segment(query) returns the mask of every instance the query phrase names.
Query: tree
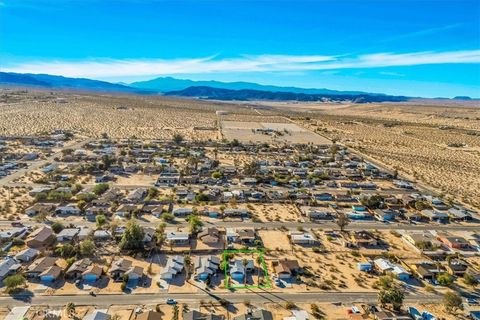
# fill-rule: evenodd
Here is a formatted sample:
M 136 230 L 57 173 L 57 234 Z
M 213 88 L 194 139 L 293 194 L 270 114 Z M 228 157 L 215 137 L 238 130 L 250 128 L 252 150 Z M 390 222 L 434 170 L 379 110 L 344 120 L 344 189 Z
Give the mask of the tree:
M 189 222 L 190 232 L 195 234 L 196 233 L 198 232 L 203 224 L 199 217 L 196 215 L 195 215 L 192 214 L 187 217 L 188 224 Z
M 131 250 L 138 251 L 143 250 L 144 246 L 143 243 L 143 239 L 145 234 L 143 228 L 133 219 L 129 220 L 126 226 L 125 231 L 119 244 L 120 250 Z
M 378 209 L 381 204 L 383 200 L 383 198 L 382 196 L 378 194 L 376 194 L 369 196 L 365 196 L 361 198 L 361 204 L 368 207 L 372 209 Z
M 399 310 L 403 304 L 403 302 L 405 295 L 403 290 L 397 286 L 395 286 L 388 288 L 384 288 L 379 291 L 378 296 L 379 303 L 384 307 L 387 304 L 391 304 L 394 310 Z
M 217 179 L 221 178 L 222 174 L 220 173 L 222 172 L 216 171 L 212 173 L 212 178 Z
M 80 252 L 82 256 L 93 256 L 93 253 L 94 255 L 96 249 L 95 245 L 93 241 L 89 239 L 86 239 L 80 243 Z
M 95 199 L 96 199 L 96 195 L 93 193 L 88 192 L 80 194 L 79 194 L 76 196 L 77 200 L 84 201 L 88 203 Z
M 350 221 L 346 214 L 342 212 L 338 212 L 338 216 L 336 222 L 336 223 L 339 227 L 342 232 L 345 231 L 346 226 L 350 223 Z
M 75 317 L 76 309 L 76 305 L 72 302 L 71 302 L 66 305 L 66 312 L 68 316 L 68 317 L 73 318 Z
M 473 275 L 469 273 L 465 273 L 463 279 L 464 283 L 472 287 L 476 287 L 478 284 L 478 280 Z
M 165 232 L 166 224 L 164 223 L 160 223 L 157 227 L 155 231 L 156 246 L 159 247 L 161 247 L 165 241 L 166 239 Z
M 172 214 L 167 212 L 165 213 L 163 213 L 162 216 L 161 216 L 164 221 L 168 222 L 172 222 L 175 218 L 176 217 Z
M 178 145 L 182 143 L 184 139 L 183 135 L 182 135 L 178 133 L 177 133 L 173 135 L 173 139 L 174 143 Z
M 69 258 L 75 255 L 76 253 L 75 247 L 72 245 L 68 243 L 65 244 L 60 246 L 56 248 L 55 252 L 64 258 Z
M 106 222 L 106 217 L 103 215 L 97 215 L 96 218 L 96 224 L 98 228 L 99 226 L 99 228 L 103 226 Z
M 98 196 L 102 194 L 108 190 L 109 189 L 109 185 L 106 183 L 98 183 L 100 184 L 96 184 L 93 189 L 93 192 Z
M 443 297 L 443 302 L 447 311 L 447 312 L 452 313 L 456 312 L 456 310 L 461 310 L 463 309 L 462 300 L 461 296 L 457 293 L 452 291 L 448 292 L 446 292 Z
M 54 232 L 58 234 L 58 233 L 62 231 L 64 227 L 63 226 L 60 222 L 54 222 L 51 227 Z
M 159 190 L 157 188 L 151 187 L 148 190 L 147 195 L 147 199 L 151 200 L 157 198 L 159 194 Z
M 16 274 L 7 277 L 3 280 L 3 284 L 6 286 L 8 291 L 10 292 L 26 284 L 26 279 L 20 274 Z
M 190 256 L 191 255 L 185 255 L 184 258 L 184 263 L 185 267 L 186 275 L 185 279 L 188 281 L 190 272 L 192 265 L 192 260 Z
M 244 170 L 243 170 L 246 175 L 255 175 L 260 167 L 259 163 L 255 161 L 251 161 L 244 166 Z
M 444 286 L 450 286 L 454 281 L 454 280 L 453 276 L 447 273 L 442 273 L 437 276 L 437 280 L 439 284 L 439 285 Z

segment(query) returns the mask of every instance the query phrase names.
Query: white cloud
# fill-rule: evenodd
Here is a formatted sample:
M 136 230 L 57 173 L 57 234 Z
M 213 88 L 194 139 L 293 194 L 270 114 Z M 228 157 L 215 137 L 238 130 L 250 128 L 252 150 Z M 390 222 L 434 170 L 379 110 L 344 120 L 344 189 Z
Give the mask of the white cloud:
M 42 73 L 55 74 L 73 77 L 86 77 L 100 79 L 140 76 L 172 75 L 179 74 L 234 73 L 261 72 L 295 72 L 321 70 L 357 69 L 385 67 L 422 65 L 427 64 L 441 64 L 480 63 L 480 50 L 467 50 L 463 51 L 435 52 L 395 53 L 378 53 L 355 56 L 340 55 L 336 56 L 318 55 L 245 55 L 233 58 L 221 58 L 214 56 L 199 58 L 169 59 L 128 59 L 124 60 L 108 59 L 93 59 L 77 61 L 33 61 L 15 64 L 1 68 L 1 71 L 25 73 Z

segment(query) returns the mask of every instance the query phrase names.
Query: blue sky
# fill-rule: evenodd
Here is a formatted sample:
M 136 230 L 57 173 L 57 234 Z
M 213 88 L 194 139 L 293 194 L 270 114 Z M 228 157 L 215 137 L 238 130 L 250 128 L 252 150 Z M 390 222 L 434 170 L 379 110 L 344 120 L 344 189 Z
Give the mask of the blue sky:
M 127 0 L 119 1 L 97 0 L 0 0 L 0 71 L 58 74 L 68 76 L 127 82 L 166 75 L 197 80 L 250 81 L 268 84 L 316 87 L 344 90 L 359 90 L 428 97 L 465 95 L 480 97 L 480 1 L 447 0 L 425 1 L 404 0 L 364 1 L 234 1 L 167 1 Z

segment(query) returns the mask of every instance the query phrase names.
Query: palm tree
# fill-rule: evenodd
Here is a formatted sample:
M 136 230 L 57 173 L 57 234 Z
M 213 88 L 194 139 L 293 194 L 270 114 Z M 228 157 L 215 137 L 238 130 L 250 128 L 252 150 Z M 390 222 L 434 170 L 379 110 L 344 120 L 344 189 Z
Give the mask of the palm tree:
M 185 255 L 184 258 L 184 262 L 186 274 L 186 279 L 187 283 L 189 281 L 189 277 L 190 271 L 192 265 L 192 261 L 190 255 Z

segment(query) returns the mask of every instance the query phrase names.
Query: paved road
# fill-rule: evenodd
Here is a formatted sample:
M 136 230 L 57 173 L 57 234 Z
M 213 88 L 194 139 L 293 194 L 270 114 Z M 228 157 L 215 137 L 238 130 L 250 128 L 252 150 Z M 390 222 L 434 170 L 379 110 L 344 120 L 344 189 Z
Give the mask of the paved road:
M 106 295 L 100 294 L 95 297 L 88 295 L 37 296 L 0 297 L 0 305 L 7 306 L 35 305 L 63 306 L 72 301 L 77 305 L 94 305 L 98 306 L 121 305 L 130 305 L 134 304 L 141 305 L 148 304 L 165 303 L 167 298 L 172 298 L 181 303 L 199 303 L 201 299 L 208 303 L 209 300 L 216 301 L 223 299 L 233 303 L 241 303 L 247 300 L 257 303 L 274 302 L 283 304 L 287 301 L 300 303 L 327 302 L 349 304 L 354 303 L 377 303 L 377 294 L 373 292 L 347 292 L 343 293 L 335 292 L 311 292 L 295 293 L 273 292 L 264 289 L 263 291 L 235 292 L 212 294 L 206 292 L 198 293 L 177 293 L 173 294 L 169 293 L 141 294 L 120 294 Z M 441 300 L 440 296 L 429 294 L 410 294 L 406 296 L 405 302 L 408 303 L 416 302 L 429 303 L 437 302 Z
M 371 221 L 367 222 L 352 222 L 345 228 L 348 230 L 434 230 L 452 231 L 456 230 L 467 231 L 476 231 L 480 228 L 478 224 L 473 225 L 447 224 L 443 225 L 433 224 L 417 224 L 383 223 L 376 221 Z M 218 221 L 212 222 L 206 221 L 203 226 L 229 227 L 236 228 L 244 228 L 271 229 L 286 228 L 290 230 L 295 230 L 301 227 L 305 228 L 338 229 L 336 223 L 332 221 L 325 221 L 317 223 L 311 222 L 276 222 L 276 221 L 261 223 L 249 221 L 239 221 L 235 222 L 229 221 Z M 87 226 L 94 227 L 96 223 L 83 220 L 76 220 L 71 222 L 78 226 Z M 160 222 L 152 222 L 140 219 L 136 219 L 138 223 L 143 226 L 156 226 Z M 177 223 L 169 224 L 166 226 L 177 227 L 186 227 L 189 225 L 185 220 Z M 7 227 L 11 225 L 11 221 L 5 220 L 0 220 L 0 227 Z M 38 222 L 32 221 L 21 221 L 25 226 L 33 226 L 38 225 Z M 67 219 L 64 223 L 68 223 Z M 56 221 L 56 218 L 51 219 Z

